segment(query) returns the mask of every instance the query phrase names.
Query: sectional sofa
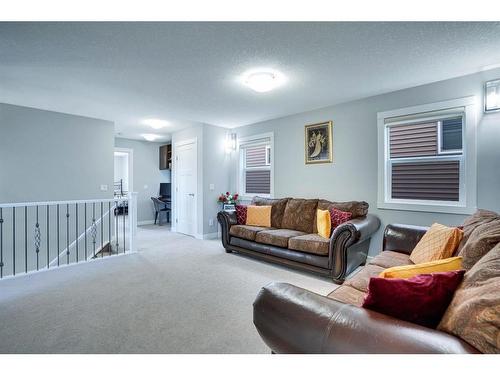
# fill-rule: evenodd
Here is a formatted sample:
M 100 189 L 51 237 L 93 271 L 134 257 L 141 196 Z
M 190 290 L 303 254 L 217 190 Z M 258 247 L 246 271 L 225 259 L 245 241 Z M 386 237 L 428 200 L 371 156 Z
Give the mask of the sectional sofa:
M 385 229 L 381 252 L 363 268 L 326 296 L 320 295 L 287 283 L 272 283 L 262 288 L 254 303 L 254 323 L 260 335 L 274 353 L 319 353 L 342 354 L 359 353 L 363 354 L 382 353 L 500 353 L 500 215 L 486 210 L 480 210 L 464 222 L 464 237 L 455 255 L 461 256 L 466 271 L 463 282 L 457 290 L 440 323 L 435 329 L 426 327 L 363 308 L 362 304 L 367 293 L 370 278 L 378 276 L 384 269 L 396 266 L 412 264 L 410 254 L 428 228 L 397 224 L 388 225 Z
M 272 262 L 281 264 L 331 277 L 334 282 L 342 283 L 347 276 L 360 265 L 365 264 L 371 236 L 379 229 L 380 222 L 377 217 L 368 213 L 368 204 L 364 202 L 333 202 L 321 199 L 301 199 L 293 198 L 273 199 L 254 197 L 251 204 L 260 206 L 265 205 L 271 205 L 271 228 L 238 224 L 235 212 L 222 211 L 218 213 L 218 220 L 222 229 L 222 244 L 228 253 L 235 251 Z M 340 225 L 333 230 L 330 238 L 324 238 L 317 234 L 316 225 L 316 209 L 326 210 L 332 208 L 352 213 L 352 219 Z

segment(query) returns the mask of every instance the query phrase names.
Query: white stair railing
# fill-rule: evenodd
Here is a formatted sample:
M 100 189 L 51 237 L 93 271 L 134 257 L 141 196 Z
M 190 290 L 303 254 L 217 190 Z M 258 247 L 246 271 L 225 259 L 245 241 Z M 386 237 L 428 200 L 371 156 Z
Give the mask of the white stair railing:
M 58 267 L 85 262 L 100 258 L 131 253 L 136 251 L 135 241 L 137 221 L 137 193 L 129 193 L 127 197 L 108 199 L 33 202 L 0 204 L 0 280 L 43 270 L 57 269 Z

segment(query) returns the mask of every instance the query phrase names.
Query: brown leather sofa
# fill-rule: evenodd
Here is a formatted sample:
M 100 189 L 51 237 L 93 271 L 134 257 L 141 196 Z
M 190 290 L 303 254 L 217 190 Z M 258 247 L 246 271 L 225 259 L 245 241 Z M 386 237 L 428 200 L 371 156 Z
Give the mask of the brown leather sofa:
M 380 228 L 380 221 L 376 216 L 368 214 L 368 204 L 364 202 L 331 202 L 326 200 L 285 198 L 281 199 L 269 199 L 255 196 L 251 204 L 256 205 L 271 205 L 271 228 L 243 225 L 237 225 L 236 213 L 222 211 L 218 213 L 218 220 L 222 229 L 222 244 L 228 253 L 235 251 L 258 258 L 331 277 L 337 283 L 343 282 L 346 276 L 366 261 L 371 236 Z M 340 210 L 352 212 L 352 219 L 335 228 L 330 238 L 326 239 L 317 234 L 316 225 L 316 209 L 328 209 L 334 207 Z
M 401 320 L 360 307 L 367 290 L 370 277 L 377 276 L 383 269 L 395 266 L 410 264 L 409 255 L 428 228 L 404 225 L 389 225 L 385 228 L 382 252 L 371 260 L 364 268 L 327 296 L 319 295 L 307 290 L 285 283 L 272 283 L 261 290 L 254 303 L 254 323 L 260 335 L 273 352 L 278 353 L 424 353 L 478 353 L 478 350 L 456 336 Z

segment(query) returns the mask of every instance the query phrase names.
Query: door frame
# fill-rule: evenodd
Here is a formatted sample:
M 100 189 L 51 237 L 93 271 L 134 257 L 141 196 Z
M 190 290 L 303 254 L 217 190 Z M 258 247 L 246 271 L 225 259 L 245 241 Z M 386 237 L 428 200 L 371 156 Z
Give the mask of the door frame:
M 198 182 L 198 142 L 197 137 L 184 140 L 173 143 L 172 156 L 172 180 L 174 187 L 172 193 L 174 196 L 172 200 L 173 204 L 172 211 L 172 223 L 171 230 L 177 232 L 177 224 L 178 220 L 177 213 L 177 207 L 179 207 L 178 201 L 177 170 L 177 156 L 178 148 L 186 145 L 193 144 L 195 153 L 195 169 L 194 174 L 196 182 L 194 189 L 195 196 L 194 205 L 195 205 L 194 212 L 194 229 L 193 237 L 199 238 L 199 227 L 198 220 L 199 216 L 198 209 L 199 205 L 198 204 L 199 195 Z
M 123 152 L 128 154 L 128 189 L 129 193 L 134 191 L 133 188 L 133 154 L 134 150 L 131 148 L 114 147 L 114 152 Z M 113 182 L 115 182 L 114 179 L 113 177 Z

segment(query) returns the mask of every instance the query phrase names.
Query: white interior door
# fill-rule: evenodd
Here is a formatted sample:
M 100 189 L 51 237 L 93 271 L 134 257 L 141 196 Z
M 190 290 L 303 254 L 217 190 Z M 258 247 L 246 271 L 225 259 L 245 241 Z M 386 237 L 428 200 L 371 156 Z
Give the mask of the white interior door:
M 176 147 L 176 199 L 177 203 L 176 208 L 177 226 L 177 231 L 181 233 L 193 236 L 196 234 L 196 219 L 197 179 L 197 154 L 196 143 L 183 144 Z

